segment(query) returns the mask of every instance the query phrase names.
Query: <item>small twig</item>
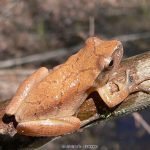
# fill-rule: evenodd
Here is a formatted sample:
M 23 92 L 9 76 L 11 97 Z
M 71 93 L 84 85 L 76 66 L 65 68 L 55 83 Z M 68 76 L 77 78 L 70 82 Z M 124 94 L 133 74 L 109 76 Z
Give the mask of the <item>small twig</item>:
M 13 76 L 13 75 L 26 76 L 34 72 L 36 69 L 1 69 L 0 72 L 0 76 L 4 76 L 8 75 Z
M 136 122 L 137 121 L 150 135 L 150 126 L 149 125 L 143 118 L 139 113 L 136 112 L 132 114 Z
M 25 64 L 34 62 L 38 61 L 42 62 L 48 60 L 60 57 L 62 58 L 62 57 L 71 55 L 72 54 L 78 50 L 81 46 L 79 45 L 77 46 L 72 48 L 72 50 L 70 51 L 66 49 L 63 49 L 53 50 L 49 52 L 50 51 L 43 53 L 35 54 L 28 56 L 17 58 L 7 60 L 1 61 L 0 62 L 0 68 L 6 68 L 15 66 Z
M 141 7 L 141 5 L 145 7 L 148 7 L 149 5 L 149 3 L 144 0 L 140 1 L 141 0 L 137 1 L 139 0 L 133 1 L 129 4 L 128 1 L 123 1 L 119 0 L 121 1 L 115 0 L 105 0 L 107 1 L 104 0 L 100 2 L 102 5 L 107 6 L 111 6 L 113 8 L 118 8 L 119 9 L 124 8 L 128 8 L 132 9 L 130 8 L 134 9 L 138 7 Z M 114 15 L 113 11 L 111 14 L 112 15 Z
M 143 33 L 137 33 L 133 34 L 121 35 L 113 37 L 112 39 L 117 39 L 123 42 L 135 41 L 136 40 L 150 38 L 150 32 L 147 32 Z
M 92 17 L 89 17 L 89 36 L 94 36 L 95 34 L 95 20 L 94 16 L 90 16 Z

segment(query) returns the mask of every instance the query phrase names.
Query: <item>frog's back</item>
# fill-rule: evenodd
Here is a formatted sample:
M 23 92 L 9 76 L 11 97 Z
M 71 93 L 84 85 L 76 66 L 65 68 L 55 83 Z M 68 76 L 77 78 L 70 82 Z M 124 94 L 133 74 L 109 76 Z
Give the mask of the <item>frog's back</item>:
M 43 119 L 49 117 L 59 117 L 67 115 L 73 115 L 79 106 L 80 106 L 87 96 L 86 92 L 93 84 L 100 71 L 98 67 L 97 68 L 98 61 L 97 63 L 98 56 L 95 56 L 94 52 L 94 48 L 92 44 L 91 47 L 86 47 L 82 49 L 76 54 L 70 57 L 65 63 L 54 68 L 45 79 L 38 83 L 32 88 L 27 97 L 22 105 L 22 109 L 19 110 L 19 119 L 24 118 L 24 120 L 30 120 L 31 117 L 37 119 L 35 118 L 39 118 Z M 27 109 L 32 107 L 32 110 Z

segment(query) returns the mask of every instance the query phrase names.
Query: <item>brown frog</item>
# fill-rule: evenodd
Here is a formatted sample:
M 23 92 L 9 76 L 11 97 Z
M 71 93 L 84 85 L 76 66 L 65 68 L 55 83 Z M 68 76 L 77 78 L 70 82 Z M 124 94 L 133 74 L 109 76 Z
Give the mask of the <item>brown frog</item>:
M 97 81 L 97 77 L 102 73 L 104 69 L 108 68 L 113 60 L 113 65 L 112 69 L 118 66 L 122 58 L 123 50 L 121 42 L 116 40 L 104 41 L 96 37 L 91 37 L 86 40 L 85 45 L 80 51 L 70 57 L 66 62 L 62 64 L 57 66 L 50 71 L 44 67 L 40 68 L 27 78 L 19 87 L 16 93 L 9 104 L 6 109 L 6 115 L 10 116 L 14 115 L 17 123 L 16 128 L 17 132 L 25 135 L 34 136 L 55 136 L 69 133 L 74 131 L 80 128 L 81 122 L 75 115 L 76 112 L 92 90 L 95 86 Z

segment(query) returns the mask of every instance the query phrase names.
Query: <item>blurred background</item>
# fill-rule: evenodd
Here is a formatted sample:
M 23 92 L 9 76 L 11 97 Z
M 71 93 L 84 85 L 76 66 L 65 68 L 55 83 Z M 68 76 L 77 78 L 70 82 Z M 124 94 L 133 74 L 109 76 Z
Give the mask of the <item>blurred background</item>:
M 0 101 L 11 98 L 15 92 L 19 84 L 26 76 L 30 74 L 36 69 L 42 66 L 48 67 L 49 69 L 63 62 L 71 55 L 80 49 L 83 45 L 87 37 L 95 35 L 104 39 L 117 39 L 123 42 L 124 50 L 124 58 L 148 51 L 150 48 L 150 0 L 89 0 L 36 0 L 0 0 Z M 66 136 L 53 142 L 47 144 L 39 150 L 50 149 L 56 150 L 59 149 L 67 149 L 68 145 L 82 146 L 82 148 L 73 148 L 76 149 L 84 149 L 84 145 L 93 145 L 96 146 L 90 149 L 111 150 L 131 150 L 129 149 L 139 150 L 143 149 L 146 150 L 150 149 L 150 131 L 146 129 L 141 125 L 140 121 L 138 122 L 134 114 L 125 117 L 94 126 L 84 131 L 84 132 Z M 150 121 L 150 110 L 145 110 L 140 113 L 149 127 Z M 70 147 L 69 149 L 74 149 Z

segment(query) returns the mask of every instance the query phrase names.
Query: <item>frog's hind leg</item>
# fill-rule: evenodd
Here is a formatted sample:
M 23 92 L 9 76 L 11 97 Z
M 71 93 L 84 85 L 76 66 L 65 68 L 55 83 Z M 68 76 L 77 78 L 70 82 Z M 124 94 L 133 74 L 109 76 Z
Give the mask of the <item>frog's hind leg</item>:
M 48 75 L 48 69 L 44 67 L 42 67 L 36 71 L 32 74 L 26 79 L 23 82 L 19 87 L 15 95 L 12 99 L 8 106 L 6 107 L 6 111 L 5 111 L 7 115 L 14 115 L 22 102 L 28 94 L 30 90 L 35 84 L 39 82 Z
M 80 119 L 76 118 L 77 117 L 69 116 L 71 117 L 57 118 L 42 120 L 38 120 L 26 122 L 19 123 L 17 126 L 17 132 L 21 134 L 23 134 L 29 136 L 57 136 L 73 132 L 79 129 L 80 127 Z

